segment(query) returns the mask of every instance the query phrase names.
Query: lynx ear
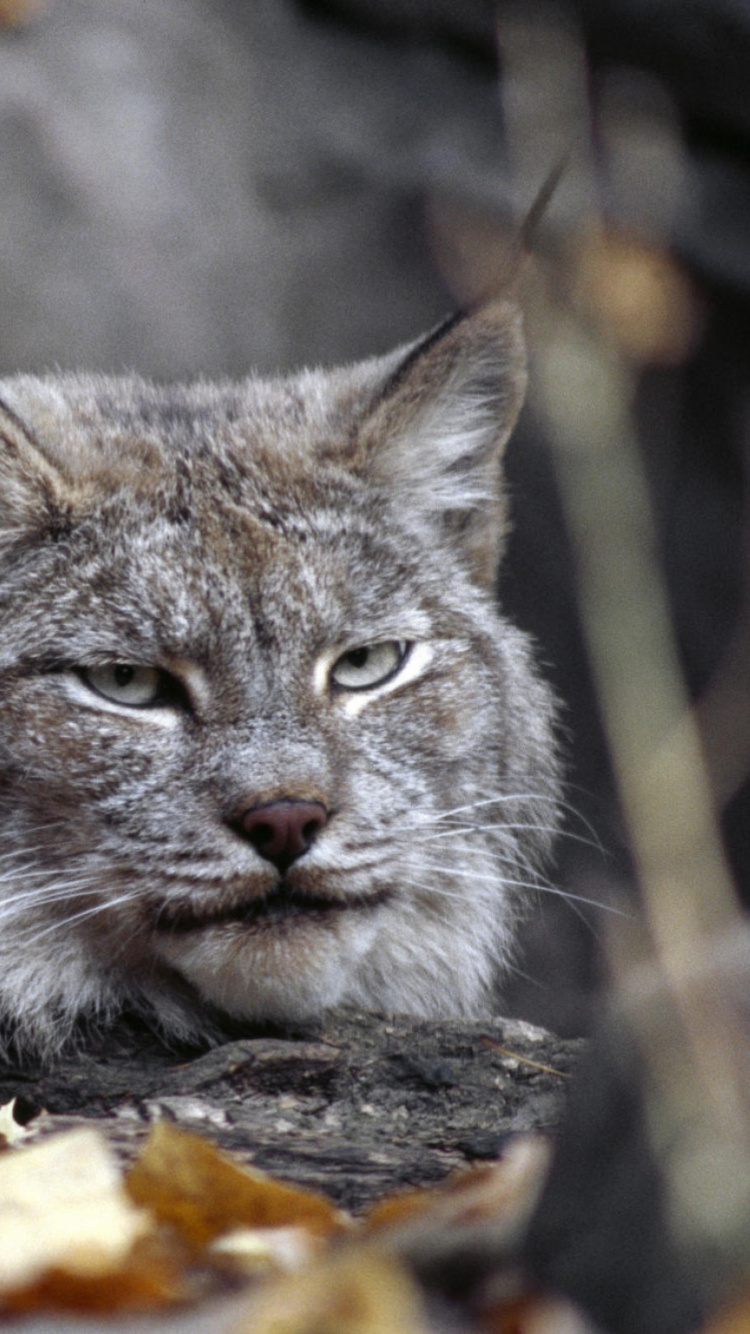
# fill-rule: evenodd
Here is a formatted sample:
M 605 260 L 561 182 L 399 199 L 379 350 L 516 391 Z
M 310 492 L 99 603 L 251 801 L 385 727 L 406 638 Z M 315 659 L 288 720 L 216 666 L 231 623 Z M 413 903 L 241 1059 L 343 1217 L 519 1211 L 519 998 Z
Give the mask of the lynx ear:
M 359 442 L 369 474 L 379 475 L 412 516 L 416 516 L 427 526 L 461 551 L 477 581 L 489 586 L 495 578 L 505 529 L 506 510 L 501 469 L 502 454 L 521 407 L 526 385 L 526 357 L 519 310 L 508 301 L 496 301 L 474 312 L 454 318 L 411 348 L 386 381 L 360 431 Z
M 4 401 L 0 398 L 0 549 L 28 535 L 60 522 L 64 499 L 64 485 L 62 477 L 44 455 L 28 429 Z

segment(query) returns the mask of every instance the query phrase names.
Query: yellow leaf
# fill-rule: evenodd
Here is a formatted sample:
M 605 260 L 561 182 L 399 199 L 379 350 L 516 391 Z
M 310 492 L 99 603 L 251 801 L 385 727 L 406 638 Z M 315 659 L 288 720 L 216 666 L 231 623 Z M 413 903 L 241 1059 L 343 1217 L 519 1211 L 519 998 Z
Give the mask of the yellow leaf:
M 429 1334 L 418 1290 L 406 1272 L 397 1264 L 369 1249 L 350 1249 L 344 1254 L 287 1278 L 264 1290 L 261 1296 L 251 1301 L 236 1325 L 230 1328 L 229 1334 Z
M 139 1158 L 126 1178 L 126 1187 L 134 1203 L 149 1208 L 160 1221 L 174 1225 L 187 1242 L 198 1249 L 225 1231 L 239 1227 L 264 1228 L 299 1226 L 318 1236 L 327 1236 L 347 1225 L 349 1220 L 323 1196 L 274 1180 L 262 1172 L 239 1165 L 201 1138 L 163 1121 L 154 1127 Z

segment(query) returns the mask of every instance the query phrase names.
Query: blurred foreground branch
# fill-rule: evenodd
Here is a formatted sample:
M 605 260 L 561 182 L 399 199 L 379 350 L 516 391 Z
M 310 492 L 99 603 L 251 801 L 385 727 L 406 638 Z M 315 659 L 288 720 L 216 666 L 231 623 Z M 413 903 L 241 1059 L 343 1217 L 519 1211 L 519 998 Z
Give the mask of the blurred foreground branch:
M 528 176 L 531 144 L 573 145 L 571 174 L 551 256 L 531 266 L 529 325 L 537 370 L 531 378 L 548 431 L 576 558 L 581 614 L 643 905 L 641 931 L 611 935 L 617 1002 L 644 1060 L 646 1119 L 664 1181 L 673 1234 L 683 1255 L 698 1260 L 714 1299 L 746 1284 L 750 1275 L 750 1100 L 746 1021 L 728 954 L 745 932 L 720 835 L 700 736 L 680 669 L 649 490 L 634 423 L 633 404 L 639 371 L 646 363 L 678 364 L 689 355 L 700 332 L 700 314 L 687 281 L 668 251 L 669 221 L 681 190 L 681 148 L 674 118 L 659 89 L 619 83 L 601 95 L 598 141 L 592 132 L 583 50 L 573 27 L 535 9 L 528 21 L 516 18 L 500 27 L 509 136 L 522 181 Z M 621 206 L 619 229 L 606 225 L 591 202 L 595 172 L 605 170 L 615 197 L 619 180 L 638 184 Z
M 698 737 L 679 672 L 656 545 L 651 506 L 630 415 L 632 388 L 629 371 L 616 351 L 579 324 L 565 320 L 542 345 L 540 391 L 555 448 L 561 488 L 578 555 L 582 613 L 632 847 L 650 940 L 651 965 L 636 967 L 634 954 L 615 944 L 620 996 L 644 1053 L 651 1089 L 649 1108 L 654 1147 L 665 1168 L 675 1227 L 686 1247 L 723 1254 L 726 1262 L 748 1264 L 745 1239 L 750 1218 L 750 1105 L 745 1043 L 736 1010 L 715 965 L 725 940 L 742 927 L 713 814 L 713 804 Z

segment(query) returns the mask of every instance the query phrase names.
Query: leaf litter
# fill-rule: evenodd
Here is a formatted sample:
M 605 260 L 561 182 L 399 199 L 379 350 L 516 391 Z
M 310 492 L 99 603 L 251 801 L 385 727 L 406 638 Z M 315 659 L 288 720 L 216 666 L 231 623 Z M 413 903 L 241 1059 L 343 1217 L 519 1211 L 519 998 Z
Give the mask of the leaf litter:
M 240 1301 L 232 1334 L 432 1334 L 434 1300 L 416 1275 L 413 1259 L 434 1235 L 443 1239 L 487 1223 L 511 1235 L 532 1210 L 546 1173 L 550 1145 L 542 1135 L 519 1135 L 498 1161 L 459 1172 L 438 1187 L 400 1192 L 379 1202 L 361 1220 L 343 1212 L 322 1194 L 281 1181 L 240 1163 L 202 1138 L 163 1121 L 154 1126 L 131 1169 L 123 1171 L 103 1132 L 93 1127 L 63 1131 L 26 1147 L 12 1129 L 12 1107 L 0 1109 L 0 1137 L 18 1146 L 0 1153 L 0 1314 L 47 1312 L 110 1315 L 135 1312 L 146 1315 L 178 1307 L 196 1308 L 208 1298 L 247 1290 L 246 1304 Z M 477 1323 L 462 1326 L 489 1334 L 546 1334 L 547 1299 L 516 1291 L 489 1296 Z M 559 1326 L 572 1334 L 585 1334 L 586 1325 Z

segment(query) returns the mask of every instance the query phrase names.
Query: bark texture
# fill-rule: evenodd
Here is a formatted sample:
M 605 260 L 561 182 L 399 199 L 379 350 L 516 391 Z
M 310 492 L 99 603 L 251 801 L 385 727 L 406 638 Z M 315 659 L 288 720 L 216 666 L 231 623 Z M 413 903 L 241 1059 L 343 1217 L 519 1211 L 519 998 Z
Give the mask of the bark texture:
M 341 1010 L 304 1034 L 240 1037 L 201 1054 L 172 1051 L 125 1023 L 81 1054 L 66 1058 L 48 1072 L 7 1068 L 0 1073 L 0 1102 L 19 1096 L 22 1114 L 39 1135 L 86 1120 L 98 1122 L 125 1161 L 132 1158 L 153 1122 L 166 1118 L 207 1137 L 249 1163 L 288 1180 L 324 1191 L 345 1208 L 357 1210 L 391 1191 L 436 1182 L 467 1162 L 496 1157 L 506 1136 L 528 1130 L 554 1130 L 561 1118 L 570 1074 L 582 1049 L 580 1040 L 561 1040 L 527 1023 L 503 1019 L 443 1023 Z

